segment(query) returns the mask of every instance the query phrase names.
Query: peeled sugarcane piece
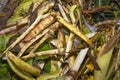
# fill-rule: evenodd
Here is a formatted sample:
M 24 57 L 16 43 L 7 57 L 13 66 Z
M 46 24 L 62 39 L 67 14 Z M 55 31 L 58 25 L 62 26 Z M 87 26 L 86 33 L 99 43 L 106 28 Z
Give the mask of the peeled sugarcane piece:
M 28 48 L 37 40 L 43 36 L 48 32 L 49 32 L 49 29 L 47 29 L 42 32 L 37 36 L 30 41 L 24 44 L 24 45 L 20 51 L 19 50 L 18 57 L 21 57 L 26 50 Z
M 13 48 L 26 36 L 35 26 L 41 19 L 49 15 L 50 14 L 46 14 L 46 15 L 41 16 L 43 17 L 39 16 L 38 16 L 34 23 L 22 34 L 18 39 L 17 37 L 17 40 L 10 45 L 2 54 L 0 57 L 2 57 L 7 51 L 12 49 Z
M 63 32 L 61 27 L 59 27 L 58 30 L 58 40 L 59 44 L 58 42 L 57 47 L 59 49 L 64 47 L 65 42 L 63 41 L 65 41 Z M 64 52 L 59 52 L 62 53 Z
M 35 52 L 35 55 L 38 56 L 39 56 L 52 55 L 66 55 L 64 54 L 59 54 L 59 51 L 62 52 L 64 51 L 64 48 L 59 48 L 61 49 L 56 49 L 50 50 L 39 52 Z
M 79 69 L 87 53 L 89 49 L 90 48 L 86 48 L 81 50 L 80 51 L 76 59 L 74 64 L 71 68 L 71 70 L 76 71 L 74 72 L 78 72 Z
M 48 16 L 40 21 L 32 31 L 25 37 L 23 41 L 27 42 L 34 38 L 36 36 L 42 31 L 51 25 L 55 20 L 53 16 L 51 15 Z
M 58 7 L 62 15 L 67 22 L 69 22 L 69 20 L 62 6 L 60 6 L 62 5 L 58 3 Z
M 62 18 L 61 16 L 57 15 L 56 17 L 59 22 L 61 23 L 71 31 L 84 40 L 89 46 L 94 47 L 94 45 L 90 39 L 79 30 L 74 26 L 70 23 L 69 23 Z M 54 13 L 53 12 L 53 14 L 54 14 Z
M 96 61 L 98 64 L 101 70 L 97 71 L 96 69 L 94 72 L 94 80 L 105 80 L 107 76 L 108 73 L 106 72 L 108 71 L 110 62 L 114 48 L 117 38 L 118 40 L 120 36 L 120 32 L 118 33 L 116 34 L 118 35 L 114 35 L 107 43 L 103 45 L 102 49 L 101 49 L 97 58 Z
M 18 57 L 22 56 L 22 55 L 29 46 L 30 48 L 30 44 L 31 45 L 37 40 L 43 36 L 43 35 L 48 34 L 49 30 L 52 34 L 59 26 L 59 23 L 57 22 L 55 23 L 48 28 L 43 31 L 40 33 L 39 34 L 39 35 L 34 38 L 30 41 L 25 44 L 22 48 L 18 54 Z
M 11 69 L 21 78 L 25 80 L 35 80 L 31 75 L 21 70 L 8 58 L 7 59 L 8 63 Z
M 54 33 L 59 26 L 60 24 L 57 22 L 56 22 L 50 26 L 50 33 L 48 33 L 37 43 L 36 44 L 33 48 L 30 53 L 33 53 L 45 40 L 50 37 L 50 35 Z
M 45 34 L 47 35 L 43 36 L 43 38 L 37 43 L 33 46 L 33 48 L 28 55 L 22 57 L 22 59 L 26 60 L 32 58 L 36 57 L 35 56 L 34 52 L 46 39 L 50 37 L 50 34 Z M 23 49 L 24 49 L 24 48 L 23 47 Z
M 17 67 L 23 71 L 24 71 L 34 76 L 39 76 L 40 74 L 40 70 L 34 67 L 33 67 L 22 60 L 9 51 L 8 53 L 7 51 L 7 56 L 9 59 L 9 61 L 10 59 L 12 63 L 13 62 L 16 66 Z
M 74 39 L 75 34 L 71 32 L 69 36 L 66 48 L 66 54 L 69 55 L 68 51 L 69 53 L 71 49 L 72 49 L 74 41 L 75 37 Z M 78 6 L 74 5 L 72 7 L 71 5 L 70 12 L 70 17 L 73 25 L 76 26 L 75 21 L 76 23 L 76 19 L 74 13 L 74 12 L 77 7 Z M 75 60 L 75 56 L 74 55 L 70 57 L 69 57 L 68 61 L 69 67 L 73 67 L 71 66 L 73 65 Z

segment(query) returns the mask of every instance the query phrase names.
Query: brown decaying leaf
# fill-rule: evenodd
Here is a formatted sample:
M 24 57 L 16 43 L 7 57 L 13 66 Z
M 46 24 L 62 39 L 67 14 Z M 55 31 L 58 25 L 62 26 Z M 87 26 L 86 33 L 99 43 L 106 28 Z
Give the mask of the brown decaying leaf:
M 112 46 L 115 46 L 116 41 L 117 43 L 117 38 L 118 40 L 120 36 L 120 32 L 117 33 L 108 41 L 104 47 L 104 50 L 100 53 L 102 53 L 101 56 L 105 54 L 110 50 L 114 47 Z

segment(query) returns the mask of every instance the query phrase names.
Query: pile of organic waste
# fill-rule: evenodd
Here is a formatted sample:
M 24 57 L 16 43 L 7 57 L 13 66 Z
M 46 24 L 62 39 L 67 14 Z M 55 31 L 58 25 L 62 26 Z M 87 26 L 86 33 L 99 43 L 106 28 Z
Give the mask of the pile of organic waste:
M 0 80 L 120 80 L 120 0 L 0 0 Z

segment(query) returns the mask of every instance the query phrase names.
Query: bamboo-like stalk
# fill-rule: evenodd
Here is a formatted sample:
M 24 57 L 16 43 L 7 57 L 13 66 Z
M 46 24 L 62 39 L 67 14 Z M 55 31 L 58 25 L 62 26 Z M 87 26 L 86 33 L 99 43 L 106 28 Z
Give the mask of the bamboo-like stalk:
M 94 47 L 94 45 L 88 37 L 85 36 L 87 35 L 85 35 L 74 26 L 71 24 L 65 21 L 61 16 L 57 15 L 56 17 L 58 21 L 64 25 L 66 27 L 72 32 L 76 34 L 76 35 L 84 40 L 90 47 Z M 53 12 L 53 14 L 54 14 L 54 13 Z
M 2 57 L 5 53 L 13 48 L 26 36 L 35 26 L 41 19 L 49 15 L 49 14 L 50 13 L 46 14 L 41 17 L 42 16 L 37 17 L 37 18 L 33 24 L 22 34 L 18 39 L 17 37 L 17 40 L 10 45 L 2 54 L 0 57 Z
M 41 33 L 37 36 L 39 38 L 35 38 L 33 39 L 25 45 L 23 47 L 19 53 L 18 52 L 19 58 L 29 46 L 33 44 L 31 43 L 33 43 L 37 40 L 44 35 L 45 35 L 39 42 L 34 45 L 34 48 L 29 52 L 31 53 L 26 56 L 28 59 L 29 57 L 32 58 L 31 56 L 34 56 L 32 55 L 35 50 L 47 39 L 52 35 L 50 34 L 54 34 L 54 33 L 59 26 L 59 24 L 60 23 L 56 22 L 53 24 L 48 28 Z
M 21 57 L 28 47 L 30 47 L 30 45 L 31 45 L 37 40 L 47 33 L 48 31 L 49 33 L 49 29 L 46 29 L 37 36 L 30 41 L 24 44 L 24 45 L 18 54 L 18 57 Z
M 44 18 L 41 20 L 40 21 L 30 32 L 24 39 L 23 41 L 27 42 L 34 38 L 36 36 L 42 31 L 51 25 L 55 20 L 53 16 L 52 15 L 48 15 L 48 16 Z
M 50 55 L 48 56 L 53 55 L 65 55 L 63 54 L 59 54 L 59 51 L 62 52 L 64 51 L 64 48 L 59 48 L 61 49 L 56 49 L 50 50 L 39 52 L 35 52 L 35 55 L 37 56 L 41 56 Z
M 22 57 L 22 59 L 27 60 L 31 58 L 35 57 L 34 51 L 43 43 L 46 39 L 50 37 L 50 34 L 45 34 L 47 35 L 44 35 L 42 39 L 37 43 L 33 46 L 33 48 L 29 53 L 28 55 Z
M 88 50 L 90 49 L 88 48 L 87 48 L 80 50 L 80 51 L 76 59 L 74 64 L 71 68 L 72 71 L 78 72 L 79 69 L 86 55 Z
M 64 19 L 68 22 L 69 22 L 69 20 L 64 10 L 61 5 L 62 4 L 58 4 L 58 7 Z
M 61 27 L 59 27 L 58 30 L 58 41 L 57 48 L 59 49 L 64 47 L 65 43 L 64 41 L 65 41 L 63 32 Z M 62 53 L 64 52 L 59 52 Z
M 64 54 L 59 54 L 60 50 L 62 52 L 64 52 L 64 48 L 60 48 L 60 49 L 46 50 L 48 51 L 35 52 L 30 55 L 24 56 L 21 58 L 25 60 L 36 57 L 36 56 L 40 57 L 41 56 L 46 56 L 59 55 L 66 55 Z
M 74 38 L 75 34 L 71 32 L 70 31 L 70 36 L 69 36 L 66 48 L 66 54 L 69 55 L 71 53 L 69 53 L 73 46 L 74 40 Z M 77 7 L 78 6 L 74 5 L 72 7 L 71 5 L 70 12 L 70 17 L 73 25 L 76 26 L 75 21 L 76 23 L 76 21 L 75 17 L 74 12 Z M 75 60 L 75 58 L 76 57 L 72 56 L 70 57 L 69 57 L 68 61 L 69 67 L 73 67 L 72 66 Z
M 66 53 L 70 51 L 72 49 L 73 43 L 74 38 L 75 34 L 71 32 L 67 43 L 66 49 Z M 74 11 L 77 6 L 75 5 L 73 5 L 70 10 L 70 17 L 72 21 L 72 23 L 75 27 L 76 26 L 75 23 L 76 19 L 75 21 Z

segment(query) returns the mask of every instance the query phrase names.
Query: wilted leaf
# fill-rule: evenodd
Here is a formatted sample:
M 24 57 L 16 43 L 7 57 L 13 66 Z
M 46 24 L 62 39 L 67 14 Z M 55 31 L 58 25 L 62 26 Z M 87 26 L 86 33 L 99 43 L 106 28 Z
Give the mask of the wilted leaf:
M 1 35 L 0 36 L 0 52 L 4 51 L 6 49 L 7 45 L 7 38 L 5 34 Z

